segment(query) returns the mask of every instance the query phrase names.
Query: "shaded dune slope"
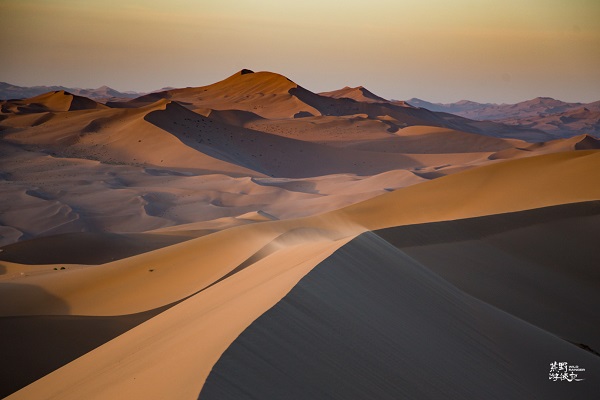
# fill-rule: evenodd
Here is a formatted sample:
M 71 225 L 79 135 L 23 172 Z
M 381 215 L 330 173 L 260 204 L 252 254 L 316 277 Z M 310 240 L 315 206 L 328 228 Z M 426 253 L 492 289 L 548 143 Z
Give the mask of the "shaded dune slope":
M 165 110 L 157 110 L 145 116 L 145 120 L 172 134 L 189 146 L 212 157 L 270 175 L 296 178 L 338 173 L 360 171 L 363 175 L 375 174 L 390 170 L 422 165 L 420 161 L 401 154 L 387 154 L 338 148 L 269 134 L 224 124 L 194 113 L 176 103 L 172 102 L 167 105 Z
M 0 353 L 2 357 L 0 363 L 0 368 L 3 372 L 0 376 L 0 396 L 4 397 L 14 392 L 96 348 L 162 312 L 166 307 L 126 316 L 108 316 L 104 317 L 63 315 L 55 316 L 36 316 L 0 317 Z
M 0 253 L 0 260 L 23 264 L 79 264 L 94 265 L 101 264 L 162 248 L 190 239 L 190 237 L 173 235 L 143 234 L 125 234 L 107 233 L 79 232 L 54 235 L 47 237 L 35 238 L 25 242 L 19 242 L 3 247 Z
M 467 293 L 572 342 L 588 346 L 593 350 L 600 351 L 600 310 L 589 305 L 600 303 L 600 254 L 597 250 L 597 238 L 600 233 L 600 201 L 562 205 L 513 213 L 458 220 L 397 227 L 380 230 L 375 233 Z
M 7 140 L 18 144 L 39 147 L 50 151 L 54 154 L 63 157 L 79 158 L 97 160 L 108 164 L 151 165 L 174 168 L 186 168 L 197 173 L 215 172 L 229 174 L 233 176 L 261 176 L 256 172 L 223 162 L 186 146 L 178 139 L 171 134 L 146 121 L 144 117 L 154 111 L 163 110 L 168 106 L 168 101 L 162 100 L 140 108 L 130 109 L 110 109 L 81 111 L 57 114 L 46 123 L 28 128 L 9 128 L 4 136 Z M 4 123 L 9 125 L 11 118 Z M 190 112 L 194 116 L 198 114 Z
M 250 325 L 225 352 L 214 367 L 200 393 L 199 399 L 337 399 L 360 398 L 394 399 L 437 398 L 464 399 L 562 399 L 566 395 L 588 399 L 600 390 L 600 382 L 594 378 L 579 382 L 577 386 L 559 385 L 548 380 L 549 364 L 556 359 L 567 359 L 586 368 L 587 377 L 593 377 L 600 373 L 600 358 L 561 340 L 554 336 L 466 295 L 394 247 L 372 233 L 367 233 L 353 240 L 320 264 L 299 282 L 285 298 Z

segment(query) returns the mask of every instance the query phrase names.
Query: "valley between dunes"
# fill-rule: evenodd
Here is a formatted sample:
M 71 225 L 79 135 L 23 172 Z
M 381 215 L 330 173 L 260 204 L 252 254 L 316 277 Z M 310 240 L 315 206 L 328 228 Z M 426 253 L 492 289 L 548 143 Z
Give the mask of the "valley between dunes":
M 600 391 L 600 256 L 597 250 L 600 216 L 600 140 L 584 133 L 568 138 L 487 121 L 476 121 L 384 99 L 361 87 L 316 94 L 277 74 L 244 70 L 206 87 L 167 90 L 123 102 L 103 104 L 62 91 L 0 103 L 0 191 L 0 344 L 3 355 L 0 394 L 10 399 L 450 399 L 542 399 L 591 398 Z M 550 365 L 557 360 L 582 367 L 581 381 L 549 380 Z

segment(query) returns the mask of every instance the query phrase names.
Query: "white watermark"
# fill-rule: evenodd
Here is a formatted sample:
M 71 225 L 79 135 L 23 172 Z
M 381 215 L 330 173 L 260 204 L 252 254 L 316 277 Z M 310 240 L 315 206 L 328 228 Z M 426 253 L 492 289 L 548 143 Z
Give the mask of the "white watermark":
M 549 379 L 555 382 L 558 381 L 568 381 L 566 382 L 580 381 L 585 380 L 582 378 L 578 378 L 579 373 L 585 372 L 585 368 L 583 368 L 578 365 L 568 364 L 568 362 L 561 362 L 553 361 L 550 365 Z

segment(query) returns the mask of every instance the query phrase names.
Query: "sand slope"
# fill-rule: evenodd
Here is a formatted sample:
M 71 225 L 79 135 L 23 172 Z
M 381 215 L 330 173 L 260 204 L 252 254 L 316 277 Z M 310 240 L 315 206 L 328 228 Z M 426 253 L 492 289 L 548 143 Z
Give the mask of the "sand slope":
M 600 173 L 597 168 L 600 162 L 600 153 L 596 151 L 582 151 L 559 153 L 509 161 L 485 166 L 406 188 L 368 200 L 341 210 L 343 214 L 351 215 L 354 221 L 370 229 L 376 229 L 392 226 L 428 222 L 436 220 L 446 220 L 517 211 L 553 205 L 600 199 L 600 186 L 591 183 L 600 182 Z
M 346 237 L 363 230 L 524 210 L 552 205 L 600 199 L 600 187 L 593 185 L 582 185 L 579 179 L 597 179 L 600 154 L 592 151 L 555 154 L 495 164 L 397 190 L 351 206 L 319 216 L 287 221 L 277 221 L 238 227 L 130 258 L 103 265 L 101 268 L 75 268 L 62 274 L 50 273 L 13 280 L 0 293 L 1 298 L 19 299 L 18 304 L 1 303 L 0 310 L 3 315 L 40 314 L 64 313 L 64 308 L 56 309 L 55 302 L 40 303 L 40 296 L 58 297 L 68 304 L 69 312 L 75 314 L 108 315 L 138 312 L 162 306 L 192 294 L 223 276 L 276 237 L 292 229 L 305 228 L 316 230 L 326 229 L 330 237 Z M 198 268 L 198 265 L 215 265 L 211 268 Z M 37 290 L 31 290 L 31 286 L 44 289 L 42 293 Z
M 9 397 L 13 399 L 39 397 L 70 399 L 127 397 L 132 398 L 195 398 L 211 368 L 222 352 L 237 335 L 265 310 L 278 301 L 307 272 L 344 242 L 330 242 L 293 246 L 266 258 L 135 328 Z
M 0 314 L 3 336 L 4 395 L 29 384 L 8 398 L 106 399 L 137 398 L 257 397 L 348 398 L 357 393 L 366 398 L 539 398 L 586 395 L 597 389 L 598 358 L 568 342 L 597 347 L 598 297 L 595 242 L 600 191 L 600 157 L 597 140 L 589 135 L 538 143 L 506 138 L 505 126 L 467 120 L 385 101 L 365 90 L 346 90 L 328 97 L 313 93 L 276 73 L 243 71 L 210 86 L 162 91 L 110 107 L 78 106 L 75 96 L 53 93 L 27 104 L 43 104 L 27 110 L 2 102 L 0 151 Z M 548 382 L 548 365 L 553 360 L 581 363 L 589 375 L 581 386 Z M 389 244 L 368 231 L 390 228 Z M 37 357 L 45 359 L 24 373 L 19 368 Z
M 148 95 L 128 103 L 126 108 L 100 107 L 63 92 L 53 92 L 26 101 L 43 107 L 27 113 L 4 107 L 0 120 L 1 188 L 7 200 L 0 210 L 0 245 L 32 238 L 79 231 L 97 233 L 138 233 L 192 223 L 200 230 L 237 225 L 245 213 L 262 211 L 281 219 L 312 215 L 336 209 L 397 188 L 503 160 L 564 151 L 597 148 L 597 140 L 589 136 L 533 144 L 515 139 L 502 139 L 439 126 L 460 127 L 460 123 L 446 123 L 449 117 L 381 101 L 373 103 L 365 99 L 333 98 L 312 93 L 279 74 L 242 71 L 222 81 L 202 88 L 176 89 Z M 257 179 L 267 177 L 283 179 L 281 184 L 263 186 Z M 312 108 L 317 111 L 295 119 L 289 111 Z M 309 179 L 304 183 L 290 185 L 286 179 Z M 368 185 L 354 185 L 375 176 L 387 176 L 367 181 Z M 82 107 L 71 105 L 82 101 Z
M 350 398 L 415 399 L 435 398 L 468 399 L 485 398 L 502 399 L 563 398 L 567 396 L 590 399 L 600 388 L 600 382 L 595 378 L 600 372 L 600 359 L 547 333 L 464 294 L 374 234 L 364 234 L 339 250 L 304 277 L 285 298 L 259 318 L 237 338 L 216 364 L 201 391 L 199 399 L 346 399 Z M 558 385 L 548 380 L 549 363 L 557 357 L 586 367 L 588 379 L 575 385 Z
M 552 138 L 541 131 L 522 129 L 492 122 L 473 121 L 462 117 L 441 113 L 435 113 L 425 109 L 416 108 L 404 103 L 390 102 L 375 95 L 363 88 L 348 88 L 334 93 L 317 94 L 298 85 L 284 76 L 270 72 L 255 72 L 244 69 L 221 81 L 211 85 L 194 88 L 175 89 L 146 95 L 122 104 L 110 104 L 116 107 L 140 107 L 162 99 L 181 102 L 191 109 L 238 110 L 249 112 L 268 119 L 283 119 L 322 116 L 343 116 L 363 114 L 375 120 L 378 116 L 388 116 L 399 122 L 394 128 L 416 125 L 438 126 L 495 136 L 508 137 L 516 137 L 524 131 L 528 132 L 531 138 Z
M 3 113 L 10 112 L 15 112 L 20 114 L 37 113 L 52 111 L 58 112 L 65 111 L 90 110 L 95 109 L 106 109 L 106 106 L 88 98 L 72 94 L 63 90 L 58 91 L 53 91 L 30 98 L 22 100 L 10 100 L 1 103 L 1 108 Z
M 600 313 L 597 308 L 589 306 L 600 302 L 600 255 L 597 251 L 596 237 L 600 215 L 600 203 L 596 201 L 563 205 L 506 214 L 384 229 L 376 232 L 381 237 L 461 289 L 474 296 L 571 342 L 586 345 L 598 351 L 600 347 Z
M 335 98 L 347 98 L 362 102 L 387 102 L 389 101 L 373 93 L 367 89 L 361 86 L 352 88 L 347 86 L 343 88 L 338 90 L 327 92 L 318 93 L 323 96 Z
M 578 186 L 575 178 L 582 175 L 594 181 L 597 173 L 597 152 L 570 152 L 499 163 L 412 186 L 322 216 L 241 226 L 165 248 L 97 267 L 76 269 L 25 277 L 2 287 L 1 294 L 20 301 L 4 312 L 35 313 L 54 313 L 51 302 L 42 302 L 17 282 L 42 288 L 69 307 L 69 312 L 108 315 L 150 309 L 209 287 L 174 307 L 16 393 L 12 398 L 25 398 L 53 393 L 61 398 L 109 398 L 117 395 L 186 398 L 197 396 L 208 373 L 221 354 L 250 323 L 277 302 L 312 268 L 362 230 L 358 223 L 370 229 L 381 227 L 489 214 L 599 198 L 596 186 L 588 185 L 575 190 L 569 185 Z M 556 356 L 580 361 L 594 373 L 594 363 L 586 353 L 539 330 L 525 327 L 511 318 L 482 306 L 482 318 L 490 318 L 516 334 L 532 337 L 526 343 L 534 354 L 541 354 L 540 346 L 559 350 Z M 508 350 L 516 344 L 494 332 L 480 333 L 482 344 L 486 335 L 508 344 L 496 350 L 524 368 L 517 373 L 530 374 L 524 350 Z M 529 385 L 504 388 L 516 396 L 524 396 L 539 388 L 534 378 Z M 465 202 L 474 183 L 481 198 L 498 198 L 496 202 Z M 493 360 L 485 359 L 480 373 L 486 374 L 498 367 Z M 537 196 L 544 190 L 559 188 L 553 196 Z M 461 341 L 466 333 L 460 325 L 454 339 Z M 515 372 L 504 372 L 504 379 L 515 380 Z M 442 372 L 429 371 L 423 376 L 432 379 Z M 452 316 L 465 315 L 460 309 L 447 312 Z M 268 289 L 258 281 L 278 286 L 276 290 Z M 168 379 L 157 379 L 166 370 L 171 371 Z M 432 199 L 429 203 L 418 197 L 425 193 Z M 204 340 L 191 347 L 192 340 L 199 337 Z M 442 282 L 443 291 L 456 291 Z M 282 277 L 283 281 L 271 279 L 272 273 Z M 154 272 L 148 272 L 148 265 L 156 266 Z M 295 271 L 290 281 L 286 271 Z M 509 187 L 515 190 L 502 197 Z M 249 298 L 262 299 L 258 304 Z M 465 386 L 464 390 L 481 390 Z M 532 189 L 538 195 L 528 196 Z

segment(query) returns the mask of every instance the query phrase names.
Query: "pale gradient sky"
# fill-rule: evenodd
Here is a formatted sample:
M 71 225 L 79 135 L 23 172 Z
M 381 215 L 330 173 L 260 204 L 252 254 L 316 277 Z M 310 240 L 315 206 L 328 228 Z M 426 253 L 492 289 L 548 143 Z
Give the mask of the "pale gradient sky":
M 19 85 L 61 85 L 73 87 L 95 87 L 107 85 L 119 90 L 147 91 L 167 86 L 181 87 L 206 85 L 222 79 L 243 68 L 279 72 L 308 89 L 316 92 L 361 85 L 386 98 L 403 99 L 417 97 L 431 101 L 450 102 L 465 99 L 486 102 L 516 102 L 539 96 L 548 96 L 567 101 L 600 101 L 600 0 L 369 0 L 307 0 L 301 1 L 253 0 L 101 0 L 0 0 L 0 80 Z

